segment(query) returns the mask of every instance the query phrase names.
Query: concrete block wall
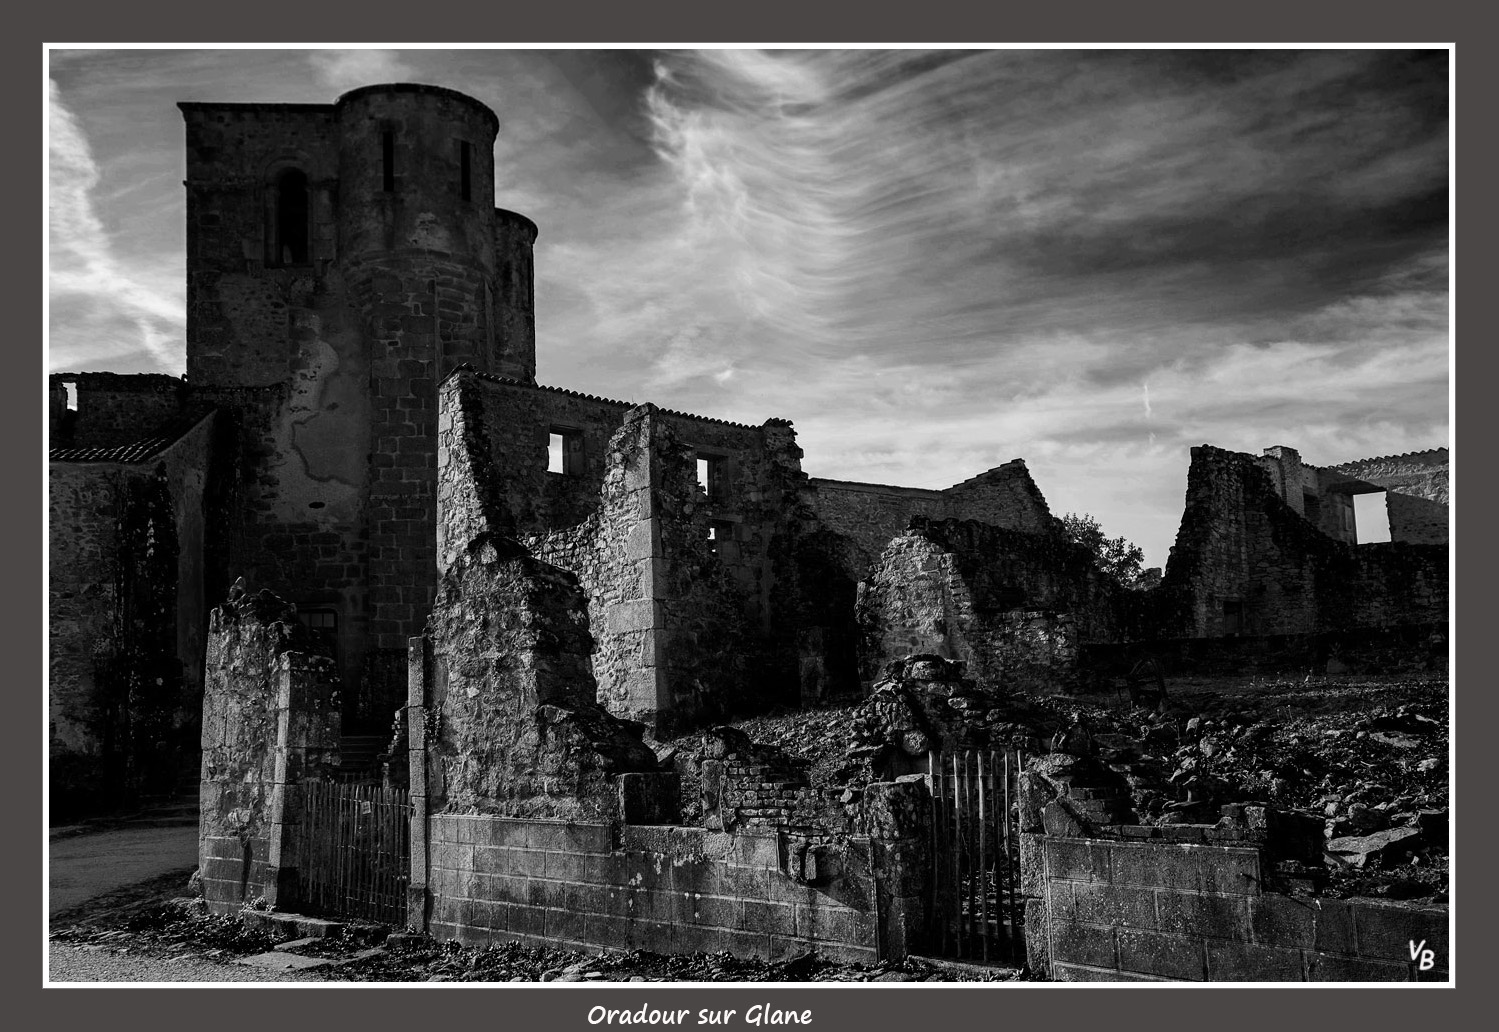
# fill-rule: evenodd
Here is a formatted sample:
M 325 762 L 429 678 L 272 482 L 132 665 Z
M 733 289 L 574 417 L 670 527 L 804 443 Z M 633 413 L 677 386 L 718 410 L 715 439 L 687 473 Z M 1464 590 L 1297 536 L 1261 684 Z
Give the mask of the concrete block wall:
M 782 871 L 782 844 L 773 830 L 731 835 L 675 826 L 623 826 L 617 843 L 610 825 L 436 813 L 428 823 L 430 930 L 435 937 L 477 944 L 512 941 L 583 948 L 644 949 L 659 952 L 728 951 L 740 956 L 789 957 L 814 949 L 833 960 L 870 963 L 877 959 L 878 922 L 871 880 L 834 875 L 826 885 L 804 885 Z M 846 870 L 859 870 L 877 843 L 855 838 Z
M 1026 896 L 1027 943 L 1030 967 L 1060 981 L 1446 981 L 1448 908 L 1359 899 L 1326 899 L 1282 894 L 1265 890 L 1266 858 L 1259 848 L 1206 843 L 1212 828 L 1115 828 L 1141 838 L 1074 838 L 1022 834 L 1022 890 Z M 1432 951 L 1433 967 L 1423 972 L 1410 949 L 1419 942 Z M 1171 837 L 1143 838 L 1170 831 Z

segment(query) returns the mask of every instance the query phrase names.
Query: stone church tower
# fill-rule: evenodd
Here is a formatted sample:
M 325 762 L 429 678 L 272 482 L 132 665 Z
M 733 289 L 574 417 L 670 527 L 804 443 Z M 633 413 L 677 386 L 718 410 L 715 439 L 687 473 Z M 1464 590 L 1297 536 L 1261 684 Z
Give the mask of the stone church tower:
M 330 104 L 186 103 L 187 279 L 187 384 L 196 399 L 218 406 L 238 468 L 228 527 L 206 561 L 226 577 L 244 573 L 251 589 L 268 588 L 296 603 L 305 620 L 334 645 L 347 692 L 346 713 L 369 732 L 382 730 L 404 695 L 406 637 L 419 633 L 431 605 L 437 568 L 433 535 L 437 457 L 436 383 L 458 364 L 534 383 L 535 341 L 533 263 L 534 223 L 495 207 L 493 148 L 499 123 L 490 108 L 456 91 L 426 85 L 392 84 L 358 88 Z

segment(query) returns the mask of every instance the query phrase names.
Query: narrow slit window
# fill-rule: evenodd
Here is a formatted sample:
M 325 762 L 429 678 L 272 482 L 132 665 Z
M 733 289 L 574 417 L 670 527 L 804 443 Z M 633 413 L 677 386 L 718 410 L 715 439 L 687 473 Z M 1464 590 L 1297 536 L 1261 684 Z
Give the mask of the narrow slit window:
M 303 265 L 309 261 L 309 202 L 307 177 L 301 170 L 292 168 L 282 171 L 276 180 L 276 212 L 275 235 L 270 264 L 274 266 Z
M 382 139 L 383 191 L 388 192 L 394 192 L 395 187 L 394 178 L 394 133 L 390 131 L 383 131 Z
M 66 410 L 76 412 L 78 408 L 78 391 L 76 382 L 69 382 L 63 384 L 66 394 Z
M 465 201 L 471 200 L 471 144 L 467 141 L 460 141 L 460 189 L 461 199 Z

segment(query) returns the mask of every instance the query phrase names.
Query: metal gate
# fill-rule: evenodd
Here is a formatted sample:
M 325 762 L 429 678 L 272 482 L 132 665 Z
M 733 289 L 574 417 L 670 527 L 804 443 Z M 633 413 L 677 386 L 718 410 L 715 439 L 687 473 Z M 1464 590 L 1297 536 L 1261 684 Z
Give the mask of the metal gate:
M 929 754 L 928 775 L 934 806 L 931 946 L 943 956 L 985 962 L 1020 964 L 1024 961 L 1023 908 L 1018 895 L 1018 835 L 1013 825 L 1012 808 L 1018 797 L 1018 776 L 1023 755 L 1017 750 L 971 751 Z
M 302 905 L 326 914 L 399 925 L 405 923 L 410 872 L 410 822 L 412 810 L 408 792 L 371 785 L 352 785 L 318 781 L 302 783 L 302 826 L 306 851 L 299 887 Z

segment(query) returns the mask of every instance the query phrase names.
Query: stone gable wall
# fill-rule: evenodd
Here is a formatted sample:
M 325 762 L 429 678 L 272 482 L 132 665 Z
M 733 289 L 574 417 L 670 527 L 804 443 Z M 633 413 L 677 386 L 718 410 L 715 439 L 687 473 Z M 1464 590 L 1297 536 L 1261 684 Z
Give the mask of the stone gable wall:
M 1437 622 L 1447 619 L 1447 555 L 1445 547 L 1397 542 L 1351 546 L 1327 538 L 1284 504 L 1257 458 L 1205 446 L 1193 449 L 1185 512 L 1161 587 L 1162 617 L 1160 636 L 1222 637 L 1231 627 L 1225 603 L 1241 608 L 1240 633 L 1249 635 L 1315 634 L 1323 631 Z
M 909 654 L 928 653 L 966 664 L 969 677 L 1049 693 L 1071 682 L 1075 672 L 1079 641 L 1108 641 L 1117 631 L 1118 590 L 1094 567 L 1089 554 L 1057 533 L 1039 534 L 1011 531 L 972 521 L 917 522 L 912 529 L 891 542 L 859 594 L 858 613 L 865 644 L 861 657 L 862 677 L 874 681 L 889 661 Z

